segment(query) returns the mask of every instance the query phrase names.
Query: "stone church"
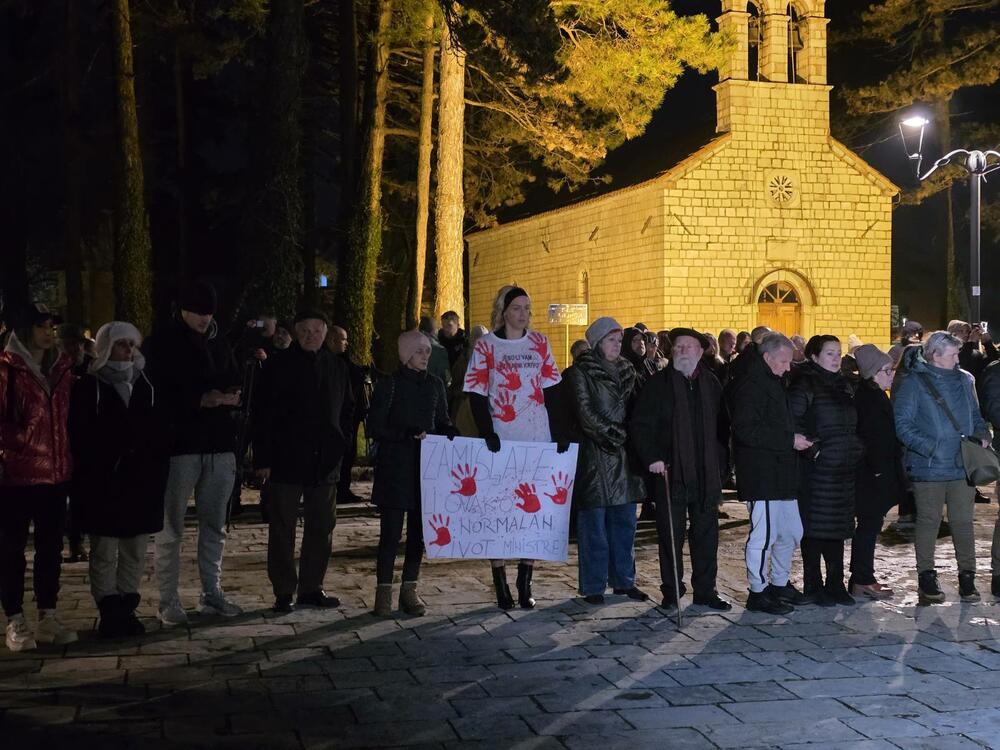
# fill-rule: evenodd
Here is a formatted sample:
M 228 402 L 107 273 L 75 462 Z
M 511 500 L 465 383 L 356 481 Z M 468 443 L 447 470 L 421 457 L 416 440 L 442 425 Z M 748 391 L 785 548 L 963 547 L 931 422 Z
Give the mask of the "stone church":
M 845 342 L 852 332 L 866 342 L 887 345 L 890 337 L 891 213 L 898 187 L 830 135 L 827 35 L 823 0 L 724 0 L 718 28 L 738 41 L 716 84 L 717 137 L 680 163 L 648 181 L 468 236 L 470 324 L 487 323 L 494 294 L 501 285 L 516 282 L 533 296 L 533 326 L 549 335 L 561 361 L 567 339 L 581 338 L 585 328 L 548 323 L 549 304 L 587 304 L 589 320 L 611 314 L 625 326 L 641 320 L 654 330 L 687 324 L 716 334 L 723 327 L 748 330 L 761 323 L 788 334 L 834 333 Z

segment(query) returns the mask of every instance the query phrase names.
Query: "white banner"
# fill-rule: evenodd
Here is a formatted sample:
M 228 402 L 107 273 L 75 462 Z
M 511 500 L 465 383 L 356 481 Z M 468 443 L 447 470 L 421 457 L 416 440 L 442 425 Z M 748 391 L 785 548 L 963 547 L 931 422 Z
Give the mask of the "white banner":
M 421 442 L 421 497 L 425 545 L 428 558 L 528 559 L 566 561 L 568 553 L 568 531 L 578 447 L 575 443 L 564 454 L 558 454 L 554 443 L 503 441 L 499 452 L 491 453 L 483 440 L 457 437 L 453 440 L 438 436 L 429 436 Z

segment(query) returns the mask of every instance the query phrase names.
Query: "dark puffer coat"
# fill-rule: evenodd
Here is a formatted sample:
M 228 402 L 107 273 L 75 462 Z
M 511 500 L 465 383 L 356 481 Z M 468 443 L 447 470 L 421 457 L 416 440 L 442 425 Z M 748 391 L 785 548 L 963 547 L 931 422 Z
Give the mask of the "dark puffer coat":
M 88 374 L 75 384 L 70 408 L 69 433 L 76 467 L 71 486 L 74 513 L 78 514 L 81 531 L 99 536 L 128 537 L 157 532 L 162 529 L 164 494 L 168 474 L 171 442 L 166 413 L 155 397 L 155 392 L 146 378 L 141 376 L 135 381 L 128 406 L 112 385 Z
M 444 383 L 436 376 L 401 366 L 397 372 L 378 381 L 375 387 L 366 425 L 366 434 L 377 443 L 372 502 L 381 507 L 420 511 L 420 442 L 413 437 L 420 432 L 442 435 L 456 435 L 448 415 L 448 404 Z
M 864 458 L 858 465 L 857 476 L 855 512 L 856 517 L 882 517 L 899 502 L 905 490 L 906 482 L 902 460 L 902 447 L 897 438 L 892 404 L 887 393 L 869 380 L 860 383 L 855 394 L 855 403 L 857 414 L 857 429 L 864 448 Z
M 788 397 L 797 432 L 809 438 L 818 438 L 819 442 L 811 449 L 803 452 L 805 460 L 800 461 L 800 490 L 798 498 L 805 537 L 838 540 L 851 538 L 854 530 L 855 481 L 858 464 L 862 455 L 862 445 L 857 433 L 857 415 L 852 388 L 841 372 L 831 373 L 810 360 L 795 370 Z
M 574 402 L 577 423 L 582 431 L 574 486 L 573 501 L 577 509 L 584 510 L 640 502 L 645 494 L 641 479 L 633 472 L 627 452 L 627 407 L 635 386 L 636 370 L 629 361 L 621 357 L 612 363 L 602 363 L 595 351 L 586 351 L 579 356 L 569 374 L 571 388 L 570 395 Z

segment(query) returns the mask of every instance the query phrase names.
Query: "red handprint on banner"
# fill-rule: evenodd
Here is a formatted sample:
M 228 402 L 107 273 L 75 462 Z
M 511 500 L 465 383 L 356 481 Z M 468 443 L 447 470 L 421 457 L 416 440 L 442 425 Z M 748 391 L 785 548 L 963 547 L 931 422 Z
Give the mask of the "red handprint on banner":
M 448 525 L 450 522 L 450 517 L 444 518 L 440 515 L 433 515 L 429 523 L 431 528 L 436 534 L 436 538 L 430 542 L 431 545 L 444 546 L 452 542 Z
M 516 503 L 516 507 L 527 513 L 534 513 L 542 509 L 534 484 L 522 483 L 515 489 L 515 495 L 523 501 L 519 503 Z
M 541 375 L 536 375 L 531 378 L 530 382 L 532 387 L 532 392 L 528 398 L 540 406 L 544 406 L 544 397 L 541 386 Z
M 500 362 L 496 369 L 498 375 L 505 380 L 499 383 L 499 387 L 511 391 L 516 391 L 520 389 L 522 384 L 518 370 L 509 362 Z
M 476 494 L 477 486 L 475 478 L 478 472 L 478 467 L 472 470 L 469 465 L 459 465 L 451 472 L 452 476 L 459 484 L 457 488 L 452 490 L 451 494 L 457 494 L 468 497 Z
M 494 409 L 494 415 L 498 420 L 508 423 L 513 421 L 517 418 L 517 413 L 515 409 L 516 397 L 505 391 L 501 391 L 498 397 L 493 401 Z
M 572 488 L 574 481 L 569 476 L 562 472 L 558 472 L 558 476 L 551 476 L 554 492 L 554 494 L 544 493 L 554 504 L 563 505 L 567 502 L 569 490 Z

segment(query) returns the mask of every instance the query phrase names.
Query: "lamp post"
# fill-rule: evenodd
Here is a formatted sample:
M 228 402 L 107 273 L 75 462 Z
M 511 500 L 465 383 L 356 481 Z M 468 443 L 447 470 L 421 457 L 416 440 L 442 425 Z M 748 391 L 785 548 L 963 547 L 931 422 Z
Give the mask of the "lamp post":
M 956 149 L 938 159 L 925 174 L 921 174 L 922 153 L 925 130 L 930 121 L 918 115 L 913 115 L 899 122 L 900 135 L 909 160 L 915 163 L 916 177 L 922 182 L 932 175 L 937 169 L 949 163 L 961 161 L 969 175 L 970 193 L 970 300 L 971 322 L 974 326 L 980 322 L 981 314 L 980 261 L 981 187 L 986 175 L 1000 168 L 1000 152 L 992 150 L 974 150 Z

